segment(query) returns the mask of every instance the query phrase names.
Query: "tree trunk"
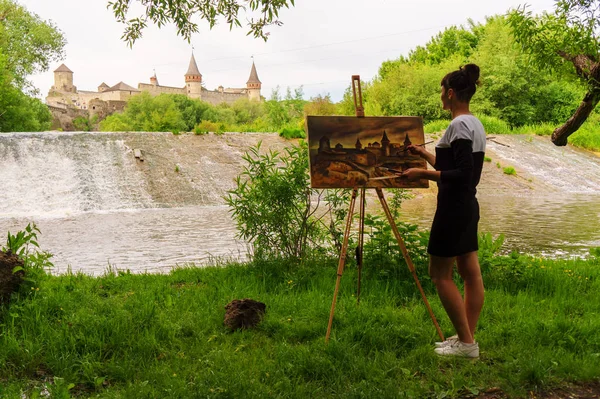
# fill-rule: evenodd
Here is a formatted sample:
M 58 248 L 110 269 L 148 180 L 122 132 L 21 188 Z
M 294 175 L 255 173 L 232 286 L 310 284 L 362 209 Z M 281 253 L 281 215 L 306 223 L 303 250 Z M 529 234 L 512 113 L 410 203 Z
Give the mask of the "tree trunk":
M 573 115 L 569 118 L 565 124 L 554 130 L 552 137 L 552 142 L 558 146 L 566 146 L 568 137 L 581 127 L 600 100 L 600 88 L 592 88 L 586 95 L 578 108 Z

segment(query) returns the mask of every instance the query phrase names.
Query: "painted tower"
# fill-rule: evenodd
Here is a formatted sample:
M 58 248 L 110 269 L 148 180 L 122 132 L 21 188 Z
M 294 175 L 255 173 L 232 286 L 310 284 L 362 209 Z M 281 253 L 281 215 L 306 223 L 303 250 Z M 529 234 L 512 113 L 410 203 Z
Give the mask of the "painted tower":
M 250 101 L 261 101 L 261 82 L 258 77 L 255 65 L 253 60 L 253 62 L 249 79 L 247 82 L 248 97 Z
M 390 154 L 390 149 L 389 147 L 390 141 L 385 131 L 385 129 L 381 141 L 381 145 L 385 156 L 389 156 Z
M 51 91 L 67 92 L 72 93 L 76 93 L 77 91 L 76 87 L 73 84 L 73 73 L 65 64 L 61 64 L 54 72 L 54 86 L 52 86 Z
M 193 53 L 192 54 L 188 70 L 185 75 L 186 89 L 187 96 L 191 98 L 201 99 L 202 91 L 202 76 L 199 71 Z

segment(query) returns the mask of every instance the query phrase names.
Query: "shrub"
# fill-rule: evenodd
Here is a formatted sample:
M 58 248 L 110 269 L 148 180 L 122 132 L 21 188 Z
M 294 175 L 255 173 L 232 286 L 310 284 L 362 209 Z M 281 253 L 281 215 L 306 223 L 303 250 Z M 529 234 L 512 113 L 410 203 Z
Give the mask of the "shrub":
M 248 151 L 243 158 L 247 163 L 242 173 L 236 180 L 236 187 L 230 191 L 225 199 L 231 209 L 232 215 L 236 222 L 240 237 L 251 242 L 255 256 L 259 258 L 279 257 L 301 259 L 318 247 L 330 245 L 323 237 L 324 227 L 320 219 L 315 216 L 316 208 L 312 202 L 313 195 L 318 195 L 317 191 L 310 188 L 308 170 L 308 147 L 302 140 L 299 145 L 289 147 L 282 153 L 271 151 L 261 155 L 260 143 Z
M 508 134 L 513 133 L 508 123 L 496 117 L 484 115 L 479 115 L 479 119 L 483 125 L 486 132 L 496 134 Z
M 448 126 L 450 122 L 447 120 L 435 120 L 425 124 L 424 128 L 424 132 L 429 134 L 433 133 L 444 132 Z
M 195 134 L 205 134 L 211 132 L 216 132 L 220 129 L 217 123 L 208 121 L 209 120 L 203 120 L 202 122 L 197 125 L 194 129 Z
M 504 167 L 503 170 L 504 174 L 511 175 L 516 175 L 516 170 L 512 167 L 508 166 L 510 167 Z
M 484 156 L 484 162 L 491 162 L 492 160 L 490 157 L 486 156 Z
M 285 127 L 279 132 L 279 136 L 289 140 L 290 139 L 295 139 L 299 138 L 302 139 L 306 138 L 306 134 L 304 130 L 298 127 Z

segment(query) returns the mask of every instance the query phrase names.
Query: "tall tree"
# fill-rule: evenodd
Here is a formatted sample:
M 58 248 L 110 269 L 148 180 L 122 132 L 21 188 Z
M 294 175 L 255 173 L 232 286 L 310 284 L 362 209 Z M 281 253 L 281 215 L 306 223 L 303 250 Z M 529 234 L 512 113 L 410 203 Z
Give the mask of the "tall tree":
M 36 131 L 49 129 L 51 116 L 47 107 L 39 100 L 27 94 L 33 94 L 37 91 L 27 79 L 29 75 L 47 70 L 51 62 L 63 58 L 65 42 L 64 36 L 53 24 L 44 21 L 38 16 L 28 11 L 14 0 L 0 0 L 0 131 Z
M 48 70 L 50 63 L 64 58 L 64 48 L 66 41 L 63 34 L 53 23 L 42 20 L 38 15 L 29 11 L 14 0 L 0 0 L 0 49 L 5 57 L 5 68 L 12 74 L 14 84 L 20 89 L 35 91 L 27 79 L 28 75 Z
M 538 67 L 544 69 L 549 69 L 560 74 L 575 73 L 586 87 L 587 91 L 579 107 L 567 121 L 553 132 L 552 137 L 553 143 L 560 146 L 567 144 L 567 140 L 570 135 L 579 129 L 594 109 L 600 100 L 600 0 L 558 0 L 553 13 L 547 13 L 538 17 L 533 15 L 526 7 L 522 7 L 510 13 L 509 20 L 514 32 L 516 41 L 531 55 L 533 60 Z
M 112 0 L 107 3 L 118 21 L 126 25 L 122 38 L 131 46 L 138 39 L 142 36 L 142 32 L 150 22 L 160 27 L 172 22 L 177 28 L 177 33 L 189 41 L 192 34 L 198 32 L 198 24 L 194 21 L 194 17 L 198 17 L 208 23 L 211 29 L 222 19 L 232 28 L 242 26 L 239 20 L 239 15 L 245 11 L 247 15 L 248 34 L 266 40 L 269 34 L 265 29 L 268 25 L 281 25 L 282 23 L 279 19 L 279 9 L 294 6 L 294 0 L 152 0 Z M 137 6 L 145 8 L 141 16 L 133 18 L 128 17 L 131 8 Z

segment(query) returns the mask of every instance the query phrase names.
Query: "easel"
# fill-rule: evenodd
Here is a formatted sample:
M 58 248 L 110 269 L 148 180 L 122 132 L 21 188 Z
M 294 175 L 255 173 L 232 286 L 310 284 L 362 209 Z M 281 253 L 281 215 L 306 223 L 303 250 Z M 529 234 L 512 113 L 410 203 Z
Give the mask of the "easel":
M 417 276 L 414 266 L 393 218 L 381 188 L 376 188 L 376 192 L 405 260 L 419 290 L 431 318 L 435 326 L 440 339 L 444 342 L 444 336 L 430 306 Z M 332 326 L 337 297 L 345 264 L 347 253 L 349 236 L 354 214 L 354 209 L 359 190 L 359 187 L 353 187 L 350 203 L 339 260 L 337 273 L 337 277 L 329 320 L 326 336 L 326 342 L 329 342 Z M 356 251 L 358 274 L 357 305 L 360 303 L 361 278 L 363 262 L 364 227 L 365 207 L 365 196 L 366 190 L 363 186 L 360 190 L 359 238 L 358 239 L 358 246 Z M 357 75 L 352 75 L 352 86 L 356 116 L 360 118 L 364 117 L 364 109 L 362 99 L 362 92 L 360 84 L 360 77 Z

